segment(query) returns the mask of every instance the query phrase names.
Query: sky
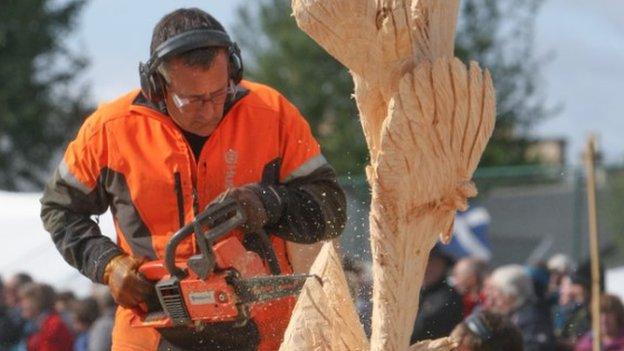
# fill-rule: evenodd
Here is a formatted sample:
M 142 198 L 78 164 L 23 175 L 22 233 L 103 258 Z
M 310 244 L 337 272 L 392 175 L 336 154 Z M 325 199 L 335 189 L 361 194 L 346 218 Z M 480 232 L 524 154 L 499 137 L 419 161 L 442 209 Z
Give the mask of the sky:
M 536 136 L 567 138 L 569 143 L 567 156 L 569 164 L 579 163 L 581 151 L 590 132 L 597 134 L 600 148 L 609 162 L 624 161 L 624 139 L 620 135 L 624 130 L 624 114 L 622 107 L 624 96 L 624 0 L 546 0 L 536 20 L 536 55 L 553 57 L 541 70 L 542 88 L 550 105 L 563 107 L 560 113 L 538 125 L 534 132 Z M 154 24 L 166 13 L 178 7 L 199 7 L 213 14 L 231 31 L 237 22 L 236 13 L 237 7 L 254 2 L 250 0 L 168 1 L 160 0 L 91 0 L 82 14 L 77 32 L 73 39 L 74 45 L 91 59 L 91 65 L 85 77 L 91 84 L 92 93 L 97 103 L 112 99 L 131 89 L 138 87 L 137 62 L 147 60 L 149 42 Z

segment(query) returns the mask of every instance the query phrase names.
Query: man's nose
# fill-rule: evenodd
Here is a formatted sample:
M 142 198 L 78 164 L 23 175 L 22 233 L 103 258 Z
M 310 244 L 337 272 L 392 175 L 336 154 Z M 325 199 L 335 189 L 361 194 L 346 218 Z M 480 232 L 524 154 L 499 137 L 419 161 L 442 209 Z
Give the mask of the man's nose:
M 206 100 L 204 100 L 201 107 L 200 112 L 202 118 L 207 119 L 213 118 L 216 110 L 215 105 L 212 101 Z

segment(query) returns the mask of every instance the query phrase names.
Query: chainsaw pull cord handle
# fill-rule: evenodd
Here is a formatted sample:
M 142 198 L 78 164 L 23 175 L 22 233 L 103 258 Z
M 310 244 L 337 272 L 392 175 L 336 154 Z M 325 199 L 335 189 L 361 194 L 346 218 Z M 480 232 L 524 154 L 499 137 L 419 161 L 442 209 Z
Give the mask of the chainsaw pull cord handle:
M 266 260 L 270 270 L 273 275 L 279 275 L 282 273 L 279 264 L 276 254 L 271 243 L 268 235 L 266 231 L 262 228 L 252 235 L 258 236 L 262 245 L 263 255 Z
M 186 276 L 186 272 L 175 265 L 175 256 L 176 250 L 180 242 L 195 232 L 196 228 L 200 228 L 205 225 L 211 229 L 203 235 L 207 241 L 211 243 L 240 226 L 244 223 L 245 217 L 237 203 L 233 200 L 226 200 L 222 202 L 210 205 L 203 211 L 197 215 L 193 221 L 187 224 L 177 231 L 171 238 L 167 244 L 165 252 L 165 267 L 170 274 L 181 279 Z

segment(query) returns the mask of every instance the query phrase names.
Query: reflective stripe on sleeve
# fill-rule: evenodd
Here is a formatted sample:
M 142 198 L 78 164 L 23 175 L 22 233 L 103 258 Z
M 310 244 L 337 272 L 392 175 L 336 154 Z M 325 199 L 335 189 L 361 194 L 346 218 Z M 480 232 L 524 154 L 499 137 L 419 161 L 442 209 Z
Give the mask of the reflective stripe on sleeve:
M 285 183 L 297 178 L 306 176 L 310 174 L 320 167 L 329 164 L 325 158 L 322 154 L 320 154 L 312 158 L 307 161 L 288 175 L 284 180 Z

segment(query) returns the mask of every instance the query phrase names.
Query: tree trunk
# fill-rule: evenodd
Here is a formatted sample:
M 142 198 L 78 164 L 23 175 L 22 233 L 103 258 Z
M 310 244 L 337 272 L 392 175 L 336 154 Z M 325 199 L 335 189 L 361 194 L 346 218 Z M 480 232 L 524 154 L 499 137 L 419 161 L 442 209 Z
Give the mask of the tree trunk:
M 491 77 L 472 62 L 468 67 L 453 57 L 454 35 L 459 2 L 455 0 L 293 0 L 292 5 L 297 24 L 332 55 L 349 69 L 355 82 L 355 95 L 365 136 L 369 147 L 371 164 L 365 169 L 372 192 L 370 220 L 374 284 L 371 350 L 406 351 L 418 308 L 419 293 L 430 250 L 440 234 L 444 240 L 449 240 L 456 209 L 467 209 L 467 198 L 477 194 L 471 179 L 494 126 L 495 98 Z

